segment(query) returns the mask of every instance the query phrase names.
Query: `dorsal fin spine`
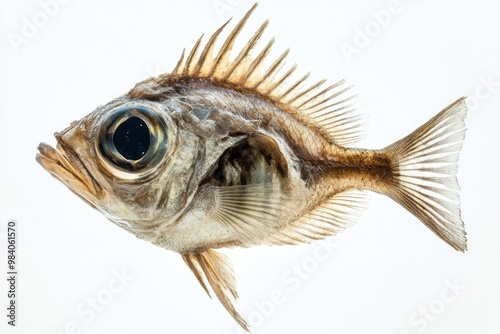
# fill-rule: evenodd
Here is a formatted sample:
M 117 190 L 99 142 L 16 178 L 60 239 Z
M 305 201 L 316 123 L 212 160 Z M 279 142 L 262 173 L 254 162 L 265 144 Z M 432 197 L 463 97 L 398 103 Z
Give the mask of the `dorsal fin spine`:
M 199 75 L 204 73 L 205 67 L 206 62 L 207 58 L 212 57 L 213 49 L 215 45 L 215 43 L 218 37 L 223 30 L 231 20 L 230 18 L 229 20 L 224 23 L 221 27 L 214 32 L 205 46 L 202 52 L 195 68 L 195 73 Z
M 180 58 L 172 72 L 174 74 L 179 74 L 181 71 L 181 65 L 183 64 L 184 56 L 185 58 L 185 53 L 186 49 L 184 48 L 183 50 Z
M 195 44 L 188 56 L 183 73 L 183 75 L 192 75 L 194 74 L 192 70 L 193 64 L 195 62 L 196 58 L 197 57 L 195 57 L 198 52 L 199 47 L 202 39 L 203 37 L 203 33 L 198 39 Z
M 292 105 L 298 101 L 304 96 L 305 96 L 313 91 L 318 88 L 326 82 L 326 79 L 322 79 L 314 84 L 315 85 L 312 85 L 308 88 L 297 94 L 293 97 L 285 102 Z M 300 108 L 300 106 L 297 106 L 297 108 Z M 303 102 L 302 105 L 304 104 Z
M 352 97 L 346 98 L 342 96 L 353 87 L 342 80 L 324 88 L 325 80 L 321 80 L 309 86 L 305 85 L 309 77 L 309 72 L 297 80 L 293 78 L 297 68 L 296 64 L 285 67 L 286 59 L 289 53 L 287 48 L 269 67 L 265 62 L 274 42 L 274 38 L 270 39 L 255 58 L 250 53 L 255 50 L 269 24 L 268 20 L 264 21 L 248 41 L 245 46 L 240 49 L 235 59 L 229 60 L 237 38 L 257 5 L 256 3 L 236 25 L 231 31 L 217 52 L 214 50 L 217 39 L 227 25 L 229 21 L 225 23 L 211 35 L 203 48 L 201 44 L 202 36 L 197 40 L 193 48 L 185 59 L 183 53 L 171 76 L 161 76 L 159 84 L 171 84 L 179 80 L 190 78 L 204 78 L 213 84 L 259 95 L 273 103 L 278 107 L 306 125 L 317 131 L 319 135 L 331 143 L 338 145 L 350 144 L 359 139 L 362 128 L 355 129 L 360 120 L 353 105 L 336 107 L 348 101 L 352 101 Z
M 283 101 L 284 101 L 285 97 L 289 95 L 292 92 L 301 84 L 310 76 L 310 71 L 303 76 L 303 77 L 298 80 L 279 96 L 277 98 Z M 288 103 L 290 102 L 286 101 L 287 104 L 290 104 Z
M 240 52 L 234 61 L 230 69 L 228 69 L 224 76 L 223 75 L 222 80 L 227 80 L 231 75 L 240 65 L 244 59 L 248 58 L 249 54 L 249 51 L 253 49 L 260 38 L 264 32 L 270 21 L 266 20 L 260 27 L 247 44 Z
M 283 64 L 284 61 L 289 53 L 289 49 L 286 49 L 276 61 L 272 64 L 261 78 L 254 86 L 249 88 L 251 88 L 258 89 L 262 84 L 262 83 L 270 78 L 280 69 Z
M 270 39 L 266 46 L 262 49 L 258 56 L 253 60 L 249 67 L 248 71 L 241 76 L 239 83 L 243 86 L 247 85 L 248 81 L 250 81 L 251 76 L 255 73 L 258 68 L 262 67 L 262 61 L 269 53 L 271 49 L 275 42 L 275 38 L 271 38 L 273 39 Z
M 255 9 L 258 4 L 254 4 L 252 7 L 238 23 L 232 31 L 224 43 L 215 59 L 213 68 L 209 74 L 209 76 L 214 76 L 220 78 L 221 76 L 220 70 L 221 64 L 225 65 L 229 56 L 229 53 L 231 50 L 235 40 L 241 31 L 250 16 Z M 224 70 L 224 66 L 222 66 L 222 70 Z
M 272 84 L 269 87 L 265 92 L 264 90 L 264 95 L 268 95 L 275 98 L 276 100 L 280 100 L 274 96 L 273 97 L 273 93 L 276 89 L 278 87 L 282 85 L 295 71 L 297 67 L 297 64 L 295 64 L 284 74 L 283 74 L 281 78 L 277 80 Z
M 337 83 L 334 84 L 329 86 L 324 89 L 318 93 L 306 99 L 305 102 L 304 102 L 297 106 L 297 109 L 305 109 L 310 108 L 309 104 L 312 103 L 318 99 L 322 96 L 323 96 L 329 91 L 336 87 L 337 87 Z M 319 104 L 323 103 L 324 102 L 319 102 Z

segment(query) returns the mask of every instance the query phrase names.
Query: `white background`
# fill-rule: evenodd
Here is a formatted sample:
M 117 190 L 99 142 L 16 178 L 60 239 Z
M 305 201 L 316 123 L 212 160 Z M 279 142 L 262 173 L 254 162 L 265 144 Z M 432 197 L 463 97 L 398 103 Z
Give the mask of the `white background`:
M 365 112 L 371 116 L 369 134 L 359 147 L 380 148 L 400 138 L 462 95 L 471 95 L 474 103 L 467 122 L 468 131 L 460 162 L 459 178 L 462 188 L 462 211 L 469 237 L 469 251 L 464 254 L 453 251 L 406 211 L 385 197 L 373 195 L 372 205 L 356 226 L 332 240 L 336 250 L 329 255 L 319 243 L 289 247 L 258 247 L 224 251 L 233 259 L 241 299 L 236 307 L 253 326 L 253 333 L 430 333 L 500 333 L 500 222 L 498 216 L 498 159 L 500 96 L 500 7 L 499 1 L 418 1 L 402 0 L 386 26 L 377 25 L 374 14 L 389 7 L 389 1 L 288 1 L 284 4 L 263 0 L 250 21 L 247 37 L 267 17 L 272 20 L 267 34 L 277 36 L 276 52 L 291 47 L 290 63 L 297 62 L 302 73 L 311 70 L 314 78 L 327 78 L 332 82 L 344 77 L 356 84 Z M 254 2 L 238 0 L 204 1 L 71 1 L 58 7 L 46 21 L 39 1 L 0 1 L 0 238 L 0 266 L 5 273 L 5 236 L 7 219 L 17 219 L 19 228 L 18 327 L 6 326 L 6 279 L 0 279 L 0 333 L 239 333 L 237 326 L 219 303 L 208 298 L 178 255 L 139 240 L 112 224 L 56 181 L 34 161 L 38 142 L 56 143 L 51 133 L 64 129 L 70 122 L 81 118 L 97 107 L 122 94 L 143 78 L 172 70 L 184 46 L 190 48 L 201 33 L 211 33 L 232 15 L 239 19 Z M 349 60 L 340 49 L 348 43 L 356 47 L 355 36 L 367 28 L 372 36 Z M 92 319 L 77 312 L 78 306 L 88 311 L 87 300 L 98 296 L 107 303 Z M 38 30 L 15 48 L 10 40 L 14 34 L 22 37 L 25 20 L 39 24 Z M 115 273 L 124 271 L 132 278 L 114 294 L 109 291 Z M 311 272 L 301 278 L 290 271 L 295 265 Z M 277 303 L 263 302 L 279 291 L 284 295 Z M 459 284 L 458 290 L 450 290 L 448 285 Z M 427 320 L 421 313 L 430 310 Z

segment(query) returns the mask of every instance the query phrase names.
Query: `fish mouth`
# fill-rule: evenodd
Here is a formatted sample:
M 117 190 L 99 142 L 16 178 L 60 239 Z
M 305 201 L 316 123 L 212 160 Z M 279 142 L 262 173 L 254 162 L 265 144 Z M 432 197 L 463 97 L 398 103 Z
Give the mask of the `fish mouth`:
M 63 140 L 60 133 L 55 133 L 55 137 L 57 141 L 56 149 L 42 142 L 38 147 L 39 152 L 36 156 L 36 160 L 43 168 L 60 181 L 81 198 L 94 207 L 97 202 L 104 197 L 105 193 L 104 189 L 95 179 L 91 174 L 88 169 L 75 151 L 68 145 Z

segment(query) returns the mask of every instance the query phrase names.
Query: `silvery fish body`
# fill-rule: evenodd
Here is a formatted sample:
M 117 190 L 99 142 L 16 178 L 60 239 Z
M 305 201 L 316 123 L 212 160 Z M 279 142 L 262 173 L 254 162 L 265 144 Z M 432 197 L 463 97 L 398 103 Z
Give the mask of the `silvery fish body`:
M 468 110 L 464 98 L 459 99 L 408 136 L 381 150 L 367 150 L 350 148 L 362 135 L 364 128 L 363 118 L 354 107 L 355 102 L 344 80 L 327 86 L 324 81 L 307 85 L 307 75 L 291 81 L 296 67 L 283 67 L 288 50 L 270 64 L 265 64 L 273 39 L 258 50 L 257 46 L 268 23 L 264 22 L 243 48 L 231 59 L 230 54 L 236 39 L 253 10 L 255 5 L 229 34 L 221 48 L 215 51 L 215 43 L 227 23 L 217 30 L 202 47 L 201 37 L 187 56 L 183 55 L 171 73 L 140 82 L 126 94 L 99 108 L 56 135 L 57 148 L 41 143 L 37 160 L 43 167 L 111 221 L 142 239 L 164 248 L 180 253 L 208 294 L 210 287 L 225 307 L 244 329 L 249 327 L 234 308 L 233 301 L 237 296 L 233 273 L 228 259 L 214 250 L 222 247 L 295 244 L 313 241 L 337 234 L 352 224 L 367 205 L 366 192 L 372 191 L 389 196 L 411 212 L 443 240 L 459 251 L 466 250 L 466 234 L 460 216 L 458 186 L 456 175 L 458 158 L 465 132 L 464 119 Z

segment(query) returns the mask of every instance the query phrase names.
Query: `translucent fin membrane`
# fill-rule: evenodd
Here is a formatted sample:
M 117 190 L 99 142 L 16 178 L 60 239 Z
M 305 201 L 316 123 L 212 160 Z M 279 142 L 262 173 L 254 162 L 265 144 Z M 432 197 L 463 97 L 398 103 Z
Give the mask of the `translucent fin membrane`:
M 460 251 L 466 251 L 466 233 L 460 215 L 459 185 L 457 179 L 457 164 L 465 135 L 466 130 L 464 120 L 467 114 L 468 109 L 464 98 L 461 98 L 442 111 L 408 136 L 386 148 L 387 152 L 393 156 L 394 165 L 393 174 L 396 185 L 391 190 L 389 195 L 417 217 L 436 234 L 454 248 Z

